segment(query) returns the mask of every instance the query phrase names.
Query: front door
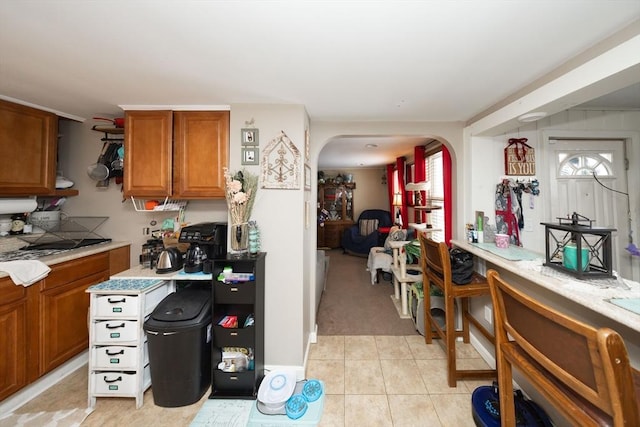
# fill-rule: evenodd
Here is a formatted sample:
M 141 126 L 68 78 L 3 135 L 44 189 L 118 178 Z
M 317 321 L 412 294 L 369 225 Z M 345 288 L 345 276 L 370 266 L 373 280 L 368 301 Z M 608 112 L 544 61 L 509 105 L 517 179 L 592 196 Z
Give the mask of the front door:
M 625 167 L 624 140 L 549 139 L 549 155 L 551 196 L 550 217 L 555 222 L 558 217 L 566 218 L 575 212 L 594 221 L 594 226 L 618 229 L 612 234 L 613 256 L 613 268 L 623 277 L 632 278 L 631 255 L 624 248 L 628 245 L 629 225 L 629 199 L 627 195 L 627 173 Z

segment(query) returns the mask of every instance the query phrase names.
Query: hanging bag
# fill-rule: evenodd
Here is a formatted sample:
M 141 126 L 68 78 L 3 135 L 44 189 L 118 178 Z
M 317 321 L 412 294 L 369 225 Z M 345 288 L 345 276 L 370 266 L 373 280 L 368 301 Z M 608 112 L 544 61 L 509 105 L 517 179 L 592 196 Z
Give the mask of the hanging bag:
M 452 282 L 460 285 L 470 283 L 472 280 L 474 272 L 474 265 L 473 254 L 458 248 L 453 248 L 449 251 L 450 255 Z

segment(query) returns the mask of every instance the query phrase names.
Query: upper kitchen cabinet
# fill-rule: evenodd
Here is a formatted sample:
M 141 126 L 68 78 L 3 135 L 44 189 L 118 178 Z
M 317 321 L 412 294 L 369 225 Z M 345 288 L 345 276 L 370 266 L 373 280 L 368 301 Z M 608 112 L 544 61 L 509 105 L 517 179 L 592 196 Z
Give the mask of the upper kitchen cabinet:
M 5 101 L 0 100 L 0 196 L 9 195 L 29 196 L 34 195 L 49 195 L 55 192 L 57 152 L 58 122 L 58 117 L 52 113 Z
M 223 168 L 227 166 L 229 135 L 229 111 L 126 111 L 125 116 L 125 144 L 124 195 L 143 198 L 170 197 L 177 199 L 199 199 L 224 198 L 224 173 Z

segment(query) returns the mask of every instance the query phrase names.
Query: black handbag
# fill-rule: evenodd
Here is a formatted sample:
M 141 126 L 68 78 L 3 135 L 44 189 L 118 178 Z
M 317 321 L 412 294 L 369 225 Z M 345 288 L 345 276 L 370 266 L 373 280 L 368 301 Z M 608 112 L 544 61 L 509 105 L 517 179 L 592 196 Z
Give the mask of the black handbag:
M 455 284 L 466 284 L 472 281 L 474 270 L 474 265 L 473 254 L 458 248 L 452 248 L 450 251 L 450 258 L 452 281 Z

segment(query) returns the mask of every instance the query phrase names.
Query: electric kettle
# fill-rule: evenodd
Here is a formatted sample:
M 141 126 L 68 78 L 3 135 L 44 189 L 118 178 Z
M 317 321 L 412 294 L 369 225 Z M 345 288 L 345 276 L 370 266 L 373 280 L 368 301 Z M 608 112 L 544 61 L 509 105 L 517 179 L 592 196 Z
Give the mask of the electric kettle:
M 208 258 L 205 250 L 197 243 L 191 243 L 191 245 L 187 251 L 186 256 L 184 267 L 184 273 L 195 273 L 203 271 L 203 265 L 204 261 Z
M 156 272 L 161 274 L 171 272 L 177 271 L 181 269 L 183 265 L 183 260 L 182 253 L 175 247 L 170 247 L 162 250 L 158 257 Z

